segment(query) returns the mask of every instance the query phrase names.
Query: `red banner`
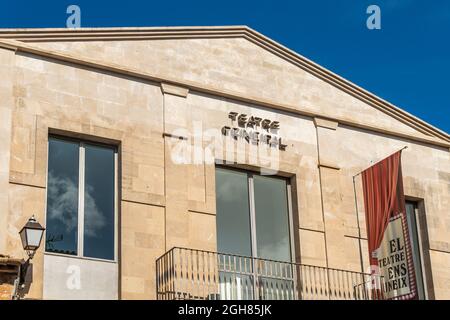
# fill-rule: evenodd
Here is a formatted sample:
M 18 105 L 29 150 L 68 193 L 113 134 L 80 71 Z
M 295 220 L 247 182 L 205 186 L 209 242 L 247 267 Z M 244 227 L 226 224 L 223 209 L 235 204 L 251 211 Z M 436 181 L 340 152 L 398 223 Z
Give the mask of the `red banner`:
M 383 296 L 388 299 L 417 299 L 416 282 L 406 214 L 401 167 L 401 151 L 399 151 L 362 172 L 362 177 L 367 230 L 369 255 L 372 274 L 376 274 L 382 276 L 383 290 Z

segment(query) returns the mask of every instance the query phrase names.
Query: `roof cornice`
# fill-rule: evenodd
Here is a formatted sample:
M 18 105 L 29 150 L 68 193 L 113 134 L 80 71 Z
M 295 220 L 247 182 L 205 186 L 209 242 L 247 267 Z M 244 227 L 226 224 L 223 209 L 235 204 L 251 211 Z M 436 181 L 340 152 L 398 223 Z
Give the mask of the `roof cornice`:
M 0 29 L 0 38 L 18 40 L 25 42 L 79 41 L 135 40 L 158 39 L 204 38 L 214 38 L 237 37 L 244 38 L 287 61 L 359 99 L 403 123 L 409 125 L 423 134 L 450 142 L 450 135 L 418 118 L 394 105 L 323 67 L 246 26 L 218 26 L 216 27 L 156 27 L 134 28 L 91 28 L 69 29 L 63 28 L 41 29 Z M 11 41 L 2 41 L 4 47 L 11 46 Z M 38 50 L 45 51 L 43 48 Z
M 211 27 L 138 27 L 134 28 L 130 27 L 122 28 L 80 28 L 76 29 L 60 28 L 26 29 L 0 29 L 0 38 L 18 40 L 26 42 L 44 42 L 67 41 L 82 41 L 133 40 L 163 39 L 196 38 L 212 38 L 235 37 L 242 36 L 251 29 L 245 26 L 215 26 Z

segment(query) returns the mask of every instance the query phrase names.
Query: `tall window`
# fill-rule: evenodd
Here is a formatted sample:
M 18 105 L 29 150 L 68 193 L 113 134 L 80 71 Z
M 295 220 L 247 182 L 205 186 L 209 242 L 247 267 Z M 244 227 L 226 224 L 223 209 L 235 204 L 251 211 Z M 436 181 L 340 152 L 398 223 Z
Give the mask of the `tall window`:
M 286 179 L 269 176 L 262 176 L 248 172 L 220 168 L 216 168 L 216 208 L 217 242 L 219 262 L 219 279 L 221 299 L 253 299 L 257 297 L 261 299 L 291 299 L 295 296 L 294 283 L 294 271 L 291 264 L 291 239 L 289 210 L 290 206 L 289 199 L 290 187 Z
M 218 252 L 228 253 L 289 262 L 291 261 L 291 250 L 288 193 L 289 186 L 286 179 L 270 176 L 263 176 L 247 172 L 220 168 L 216 168 L 217 240 Z
M 418 211 L 417 204 L 414 202 L 406 201 L 406 214 L 408 223 L 408 227 L 410 239 L 412 250 L 417 286 L 419 299 L 425 299 L 425 293 L 423 277 L 422 266 L 422 251 L 419 230 L 419 224 Z
M 117 152 L 115 148 L 107 146 L 79 141 L 69 140 L 56 137 L 49 137 L 47 192 L 46 241 L 46 251 L 61 254 L 110 260 L 115 260 L 116 254 L 116 232 L 117 206 L 116 202 Z

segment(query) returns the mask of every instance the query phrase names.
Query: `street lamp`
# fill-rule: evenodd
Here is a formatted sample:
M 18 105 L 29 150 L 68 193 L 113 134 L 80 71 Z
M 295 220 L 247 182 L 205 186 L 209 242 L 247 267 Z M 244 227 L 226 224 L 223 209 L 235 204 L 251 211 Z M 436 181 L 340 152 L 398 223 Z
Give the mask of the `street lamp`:
M 30 259 L 32 259 L 36 251 L 39 247 L 42 239 L 45 228 L 38 223 L 33 215 L 23 227 L 19 233 L 20 235 L 23 247 L 26 251 Z
M 30 265 L 30 260 L 33 258 L 36 251 L 40 246 L 43 235 L 45 228 L 38 223 L 33 215 L 27 222 L 23 227 L 19 233 L 21 238 L 23 248 L 26 251 L 29 258 L 20 266 L 20 279 L 19 284 L 24 288 L 25 279 L 29 265 Z

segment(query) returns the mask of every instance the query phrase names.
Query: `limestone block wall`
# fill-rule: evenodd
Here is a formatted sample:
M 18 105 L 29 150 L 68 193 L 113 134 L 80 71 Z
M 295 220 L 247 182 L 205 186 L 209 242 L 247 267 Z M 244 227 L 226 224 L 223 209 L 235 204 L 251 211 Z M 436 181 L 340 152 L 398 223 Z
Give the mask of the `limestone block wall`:
M 13 257 L 23 257 L 24 253 L 17 233 L 32 214 L 44 225 L 45 220 L 47 154 L 48 134 L 55 133 L 119 145 L 121 186 L 120 219 L 121 232 L 120 243 L 121 298 L 152 298 L 155 294 L 154 285 L 155 259 L 165 252 L 165 234 L 164 230 L 165 212 L 164 140 L 162 134 L 162 93 L 159 85 L 138 80 L 82 68 L 34 56 L 23 55 L 18 53 L 9 60 L 11 87 L 15 94 L 5 92 L 13 101 L 11 112 L 11 132 L 10 145 L 1 146 L 12 154 L 1 161 L 9 161 L 9 181 L 6 196 L 9 201 L 8 208 L 0 218 L 5 219 L 6 232 L 2 232 L 2 241 L 6 242 L 3 249 Z M 28 296 L 39 299 L 42 295 L 42 283 L 43 245 L 33 260 L 34 278 Z M 10 51 L 1 50 L 2 57 Z M 2 191 L 1 198 L 6 197 Z M 2 140 L 2 144 L 9 140 Z
M 359 222 L 357 219 L 352 182 L 352 176 L 376 162 L 406 146 L 402 153 L 402 164 L 405 198 L 419 203 L 419 214 L 425 269 L 425 276 L 431 297 L 442 299 L 448 296 L 447 268 L 441 268 L 446 262 L 450 254 L 448 233 L 450 224 L 450 213 L 448 207 L 450 184 L 450 157 L 448 149 L 428 146 L 405 139 L 394 138 L 384 135 L 336 124 L 333 129 L 318 127 L 320 160 L 326 167 L 320 170 L 321 176 L 328 263 L 330 267 L 354 270 L 361 270 L 359 247 L 362 247 L 363 267 L 366 271 L 368 258 L 364 208 L 361 181 L 361 177 L 357 176 L 355 180 Z M 359 239 L 358 222 L 360 227 L 361 239 Z
M 120 191 L 119 226 L 119 299 L 155 299 L 155 260 L 174 246 L 216 251 L 215 191 L 215 161 L 238 160 L 239 167 L 251 170 L 275 169 L 278 175 L 290 178 L 292 188 L 294 240 L 296 262 L 355 271 L 366 270 L 368 260 L 363 201 L 360 177 L 355 178 L 357 208 L 353 186 L 353 175 L 406 145 L 408 149 L 403 152 L 403 175 L 406 196 L 421 203 L 426 236 L 425 251 L 428 261 L 427 285 L 436 298 L 450 298 L 450 215 L 450 161 L 448 148 L 430 145 L 350 126 L 350 121 L 420 137 L 424 134 L 329 84 L 243 38 L 133 41 L 43 42 L 36 46 L 74 53 L 224 90 L 232 90 L 245 96 L 278 101 L 306 114 L 321 113 L 320 117 L 264 107 L 252 102 L 240 101 L 167 83 L 162 83 L 52 59 L 33 54 L 0 49 L 0 70 L 3 78 L 0 84 L 0 151 L 0 252 L 19 258 L 25 257 L 17 233 L 33 212 L 41 223 L 45 223 L 48 134 L 58 134 L 117 145 L 119 150 Z M 275 155 L 261 152 L 264 148 L 253 148 L 245 142 L 236 142 L 220 134 L 220 128 L 231 123 L 228 115 L 231 111 L 279 121 L 281 136 L 288 147 Z M 42 298 L 43 245 L 33 260 L 33 282 L 26 295 L 31 298 Z
M 208 146 L 213 146 L 211 154 L 207 152 L 200 157 L 206 163 L 191 166 L 193 174 L 189 176 L 189 193 L 190 213 L 199 212 L 203 214 L 212 215 L 212 223 L 215 227 L 215 183 L 214 160 L 235 162 L 239 163 L 238 167 L 258 171 L 262 168 L 277 170 L 276 174 L 290 178 L 293 192 L 293 219 L 296 260 L 304 263 L 325 266 L 325 249 L 323 233 L 323 223 L 320 199 L 319 174 L 317 168 L 317 158 L 316 135 L 312 119 L 305 117 L 294 116 L 288 113 L 281 113 L 265 108 L 250 104 L 245 104 L 230 100 L 192 92 L 187 97 L 189 126 L 187 131 L 203 137 L 201 140 L 204 148 L 209 151 Z M 229 111 L 271 119 L 280 123 L 279 135 L 287 145 L 286 151 L 277 151 L 275 158 L 271 158 L 272 153 L 268 155 L 260 151 L 264 147 L 255 148 L 245 142 L 236 143 L 229 137 L 222 137 L 219 130 L 225 125 L 232 125 L 228 117 Z M 206 205 L 200 204 L 202 199 L 206 199 Z M 195 154 L 191 152 L 191 158 L 195 160 Z M 219 147 L 214 143 L 219 141 Z
M 34 44 L 43 48 L 76 54 L 102 61 L 106 61 L 153 74 L 169 76 L 173 79 L 189 81 L 220 90 L 228 90 L 244 96 L 276 102 L 306 113 L 320 114 L 324 117 L 337 119 L 375 128 L 391 129 L 395 124 L 395 131 L 422 137 L 426 135 L 386 114 L 363 101 L 302 69 L 291 59 L 273 52 L 265 47 L 265 43 L 242 36 L 219 38 L 207 38 L 165 39 L 153 38 L 149 35 L 148 40 L 125 40 L 117 41 L 105 39 L 97 41 L 41 41 Z

